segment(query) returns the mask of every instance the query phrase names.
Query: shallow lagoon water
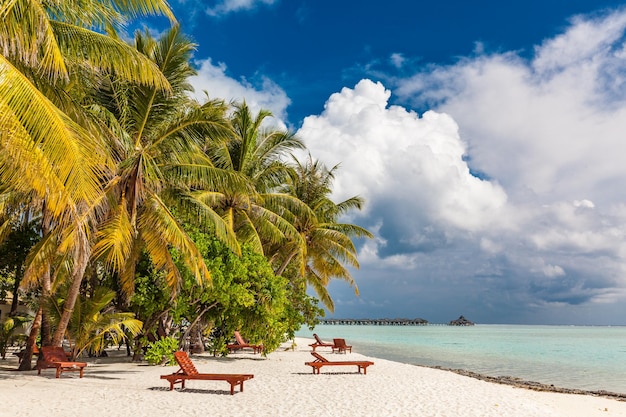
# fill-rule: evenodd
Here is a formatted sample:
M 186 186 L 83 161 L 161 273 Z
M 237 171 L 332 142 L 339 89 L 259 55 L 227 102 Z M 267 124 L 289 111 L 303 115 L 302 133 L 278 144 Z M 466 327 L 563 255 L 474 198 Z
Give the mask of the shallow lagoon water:
M 365 355 L 411 364 L 467 370 L 491 376 L 508 376 L 562 387 L 595 391 L 602 390 L 626 394 L 626 326 L 542 326 L 520 325 L 481 325 L 463 327 L 434 325 L 418 326 L 332 325 L 318 325 L 312 332 L 307 329 L 299 331 L 296 335 L 311 338 L 313 331 L 326 341 L 336 337 L 345 338 L 355 351 Z

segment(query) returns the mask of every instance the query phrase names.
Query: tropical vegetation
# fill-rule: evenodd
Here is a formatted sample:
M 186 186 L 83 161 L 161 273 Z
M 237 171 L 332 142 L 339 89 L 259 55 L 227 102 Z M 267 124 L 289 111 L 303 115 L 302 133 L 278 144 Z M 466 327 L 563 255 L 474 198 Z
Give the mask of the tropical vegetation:
M 303 325 L 312 327 L 324 313 L 319 301 L 331 312 L 334 306 L 327 287 L 331 279 L 345 280 L 359 293 L 349 269 L 359 267 L 354 239 L 372 236 L 366 229 L 340 221 L 351 211 L 363 207 L 359 196 L 337 203 L 331 200 L 334 171 L 310 156 L 302 163 L 293 154 L 307 148 L 293 132 L 273 126 L 271 113 L 263 109 L 254 114 L 245 101 L 232 103 L 208 97 L 201 102 L 191 98 L 189 78 L 195 74 L 191 59 L 195 46 L 184 34 L 165 0 L 108 0 L 76 1 L 13 0 L 0 6 L 0 185 L 0 301 L 12 297 L 11 326 L 18 322 L 17 301 L 27 302 L 33 315 L 23 358 L 29 359 L 34 345 L 70 345 L 72 355 L 99 354 L 109 344 L 126 344 L 138 358 L 147 352 L 159 360 L 175 339 L 179 348 L 226 354 L 225 346 L 234 330 L 240 330 L 252 343 L 262 343 L 268 353 L 287 340 Z M 171 27 L 156 39 L 146 30 L 136 32 L 132 42 L 125 42 L 121 33 L 129 20 L 146 15 L 165 16 Z M 30 369 L 30 360 L 21 360 L 20 369 Z

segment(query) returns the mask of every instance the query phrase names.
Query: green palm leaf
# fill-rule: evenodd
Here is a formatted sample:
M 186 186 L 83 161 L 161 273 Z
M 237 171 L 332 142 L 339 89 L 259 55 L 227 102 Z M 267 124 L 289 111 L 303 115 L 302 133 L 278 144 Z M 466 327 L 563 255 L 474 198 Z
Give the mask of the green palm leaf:
M 83 200 L 89 203 L 97 198 L 101 190 L 98 179 L 101 175 L 100 164 L 102 154 L 95 140 L 89 134 L 60 111 L 27 79 L 0 55 L 0 145 L 5 151 L 1 156 L 6 168 L 2 171 L 8 183 L 22 190 L 33 189 L 49 199 L 49 209 L 58 215 L 74 202 Z
M 151 256 L 157 267 L 165 270 L 167 274 L 166 279 L 169 286 L 175 291 L 180 284 L 181 276 L 174 264 L 169 251 L 170 247 L 179 251 L 183 260 L 193 275 L 200 284 L 208 282 L 210 278 L 210 274 L 197 247 L 178 223 L 176 219 L 158 196 L 152 194 L 144 206 L 138 220 L 138 225 L 141 236 L 146 245 L 146 249 Z
M 65 23 L 52 21 L 51 26 L 58 44 L 64 55 L 70 59 L 87 64 L 94 68 L 107 72 L 113 72 L 119 77 L 125 80 L 138 82 L 164 90 L 171 90 L 168 80 L 163 75 L 155 63 L 123 41 L 77 26 Z

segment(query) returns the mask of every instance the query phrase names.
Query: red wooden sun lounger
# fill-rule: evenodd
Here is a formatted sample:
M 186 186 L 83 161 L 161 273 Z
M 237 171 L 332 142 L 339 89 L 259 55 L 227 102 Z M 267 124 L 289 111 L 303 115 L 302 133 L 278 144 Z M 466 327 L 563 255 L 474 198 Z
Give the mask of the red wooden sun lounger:
M 347 351 L 351 352 L 352 346 L 347 345 L 345 339 L 340 338 L 336 338 L 332 340 L 334 341 L 333 354 L 337 349 L 338 353 L 347 353 Z
M 246 342 L 237 330 L 234 334 L 236 340 L 236 344 L 227 344 L 227 349 L 231 352 L 246 348 L 250 348 L 253 349 L 254 353 L 260 353 L 263 349 L 263 345 L 253 345 Z
M 305 362 L 305 365 L 311 366 L 314 374 L 320 374 L 320 368 L 324 366 L 346 366 L 350 365 L 358 367 L 358 371 L 360 374 L 362 369 L 365 375 L 367 367 L 374 364 L 374 362 L 368 361 L 330 361 L 322 356 L 315 352 L 311 352 L 311 356 L 312 354 L 317 360 L 310 362 Z
M 177 372 L 167 375 L 161 375 L 159 378 L 168 380 L 170 384 L 170 390 L 174 390 L 174 385 L 180 383 L 182 388 L 185 388 L 185 380 L 214 380 L 225 381 L 230 384 L 230 394 L 233 395 L 235 386 L 239 385 L 240 389 L 240 392 L 243 392 L 243 383 L 247 380 L 252 379 L 255 375 L 247 374 L 213 374 L 199 373 L 186 352 L 180 351 L 173 353 L 180 367 L 180 368 Z
M 309 345 L 313 348 L 313 352 L 315 352 L 316 348 L 319 347 L 331 347 L 334 351 L 335 345 L 336 344 L 322 341 L 318 335 L 314 333 L 313 335 L 316 341 L 312 344 Z
M 39 375 L 42 369 L 52 368 L 56 368 L 56 378 L 59 378 L 63 372 L 72 371 L 78 371 L 80 379 L 83 377 L 84 369 L 87 365 L 87 363 L 68 360 L 68 355 L 61 346 L 44 346 L 40 348 L 41 356 L 38 360 L 36 365 Z

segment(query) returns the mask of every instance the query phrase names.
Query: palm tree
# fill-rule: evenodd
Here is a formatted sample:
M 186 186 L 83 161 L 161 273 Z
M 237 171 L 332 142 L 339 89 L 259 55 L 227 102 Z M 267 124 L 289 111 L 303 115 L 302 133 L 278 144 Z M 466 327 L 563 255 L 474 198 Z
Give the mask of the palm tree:
M 64 267 L 54 273 L 72 281 L 61 319 L 51 343 L 60 344 L 72 311 L 90 254 L 90 226 L 93 219 L 89 210 L 99 199 L 102 193 L 101 180 L 109 162 L 103 145 L 94 133 L 97 129 L 85 117 L 73 95 L 79 95 L 86 73 L 92 77 L 113 72 L 123 79 L 134 80 L 166 90 L 170 87 L 155 65 L 114 35 L 127 17 L 150 14 L 163 14 L 175 20 L 165 0 L 114 0 L 106 1 L 52 0 L 13 0 L 0 5 L 0 92 L 0 180 L 12 191 L 27 193 L 34 192 L 44 204 L 46 217 L 50 219 L 50 232 L 39 245 L 25 276 L 25 283 L 33 283 L 60 253 Z
M 206 152 L 216 166 L 242 175 L 248 181 L 245 188 L 224 187 L 199 190 L 194 196 L 216 210 L 233 229 L 241 243 L 250 244 L 257 252 L 263 253 L 263 243 L 284 241 L 285 238 L 298 240 L 300 237 L 295 229 L 279 213 L 287 206 L 291 212 L 307 212 L 308 208 L 293 196 L 275 191 L 290 177 L 290 169 L 284 160 L 294 150 L 304 148 L 303 142 L 291 132 L 265 125 L 271 115 L 269 111 L 261 110 L 254 118 L 247 104 L 243 102 L 234 105 L 234 111 L 231 118 L 234 133 L 227 141 L 213 142 L 207 146 Z
M 107 288 L 99 287 L 94 290 L 91 298 L 79 297 L 75 305 L 66 333 L 67 338 L 70 343 L 72 357 L 73 361 L 86 350 L 92 353 L 98 354 L 102 352 L 105 347 L 105 343 L 109 338 L 113 344 L 118 344 L 125 339 L 126 332 L 133 336 L 138 335 L 142 328 L 142 322 L 134 318 L 134 314 L 116 311 L 111 304 L 117 293 Z M 52 301 L 49 309 L 56 319 L 60 318 L 61 308 L 58 302 Z
M 348 282 L 358 296 L 358 288 L 347 266 L 359 268 L 356 250 L 352 238 L 373 237 L 369 231 L 357 225 L 338 222 L 341 217 L 353 209 L 361 209 L 364 200 L 359 197 L 353 197 L 336 204 L 330 199 L 336 166 L 329 170 L 318 161 L 313 162 L 310 154 L 304 164 L 295 159 L 295 173 L 285 187 L 285 191 L 296 197 L 306 204 L 314 214 L 313 216 L 286 215 L 302 237 L 303 244 L 293 241 L 280 245 L 275 245 L 271 250 L 274 261 L 280 261 L 280 265 L 277 269 L 277 275 L 283 274 L 289 265 L 295 263 L 293 270 L 302 271 L 305 279 L 313 288 L 322 302 L 330 311 L 334 311 L 334 304 L 327 289 L 330 280 L 336 278 Z
M 187 79 L 195 73 L 189 61 L 195 46 L 174 26 L 157 41 L 147 33 L 137 32 L 134 47 L 156 64 L 172 88 L 166 93 L 156 87 L 134 84 L 112 77 L 105 79 L 98 87 L 91 110 L 106 122 L 106 128 L 112 139 L 109 152 L 114 158 L 113 172 L 105 188 L 107 197 L 99 209 L 107 215 L 96 233 L 94 255 L 105 260 L 112 270 L 118 272 L 122 289 L 129 295 L 133 293 L 136 262 L 143 250 L 147 252 L 156 268 L 165 271 L 167 284 L 175 293 L 181 281 L 181 276 L 172 258 L 171 249 L 175 249 L 200 283 L 209 280 L 209 273 L 199 252 L 177 217 L 194 210 L 197 221 L 211 225 L 221 238 L 238 250 L 234 235 L 221 218 L 202 204 L 196 203 L 191 196 L 191 190 L 202 187 L 237 186 L 236 176 L 212 166 L 201 150 L 208 137 L 215 139 L 228 135 L 230 127 L 225 116 L 227 106 L 221 101 L 212 99 L 201 105 L 187 96 L 191 89 Z
M 124 18 L 120 13 L 132 15 L 161 12 L 173 19 L 166 2 L 157 0 L 113 1 L 108 2 L 67 0 L 63 1 L 13 0 L 0 5 L 0 53 L 0 135 L 2 179 L 16 189 L 27 192 L 33 190 L 47 199 L 47 208 L 56 217 L 67 217 L 68 210 L 75 213 L 80 202 L 92 203 L 101 194 L 98 179 L 101 173 L 101 144 L 78 119 L 80 108 L 69 94 L 76 92 L 81 80 L 71 78 L 73 74 L 84 75 L 87 68 L 93 73 L 114 72 L 120 77 L 168 89 L 168 83 L 153 63 L 116 37 L 104 35 L 88 28 L 105 28 L 111 31 L 119 27 Z

